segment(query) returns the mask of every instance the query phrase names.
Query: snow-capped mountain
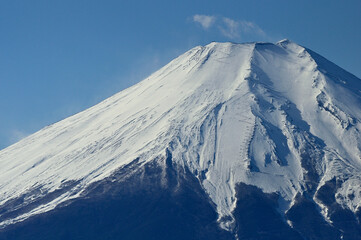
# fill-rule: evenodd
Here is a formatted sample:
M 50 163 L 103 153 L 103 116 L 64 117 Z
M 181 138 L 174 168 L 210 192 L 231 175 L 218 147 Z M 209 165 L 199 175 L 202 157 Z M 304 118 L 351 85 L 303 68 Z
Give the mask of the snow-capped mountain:
M 134 203 L 144 196 L 155 196 L 162 191 L 170 193 L 172 201 L 182 203 L 180 209 L 194 209 L 198 200 L 209 205 L 206 210 L 214 230 L 204 229 L 201 235 L 195 235 L 194 239 L 210 239 L 205 232 L 217 231 L 217 239 L 286 239 L 342 239 L 361 239 L 361 80 L 310 50 L 287 40 L 276 43 L 249 43 L 243 44 L 217 43 L 196 47 L 183 54 L 141 82 L 80 113 L 47 127 L 0 152 L 0 239 L 21 239 L 21 232 L 35 224 L 48 222 L 59 212 L 64 216 L 82 201 L 91 201 L 103 195 L 118 193 L 123 204 L 127 196 L 137 196 L 128 201 Z M 260 224 L 258 217 L 274 219 L 278 219 L 273 227 Z M 133 228 L 128 226 L 125 232 L 142 230 L 141 224 L 134 224 Z M 197 221 L 188 223 L 195 226 L 204 225 L 197 215 Z M 179 239 L 189 239 L 185 232 L 179 232 Z M 123 208 L 117 215 L 121 218 L 128 215 Z M 146 209 L 143 203 L 134 207 Z M 102 207 L 104 199 L 96 202 Z M 116 239 L 113 234 L 109 239 Z

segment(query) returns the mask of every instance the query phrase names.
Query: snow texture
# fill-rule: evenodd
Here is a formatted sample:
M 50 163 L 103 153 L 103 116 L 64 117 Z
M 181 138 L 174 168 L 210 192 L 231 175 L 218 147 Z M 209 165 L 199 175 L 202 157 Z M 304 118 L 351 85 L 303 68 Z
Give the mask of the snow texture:
M 47 127 L 0 152 L 0 206 L 13 199 L 22 197 L 25 204 L 44 198 L 50 193 L 63 188 L 67 183 L 76 182 L 67 191 L 21 214 L 0 223 L 0 228 L 50 210 L 70 199 L 78 197 L 89 184 L 103 179 L 119 168 L 137 159 L 144 164 L 165 154 L 169 150 L 177 164 L 186 167 L 196 176 L 214 204 L 219 215 L 218 221 L 223 228 L 232 230 L 234 221 L 232 213 L 236 206 L 236 184 L 241 182 L 259 187 L 266 193 L 277 192 L 280 196 L 280 211 L 285 212 L 289 209 L 297 193 L 305 191 L 316 192 L 325 182 L 335 178 L 341 179 L 343 183 L 336 194 L 338 203 L 354 212 L 361 206 L 361 113 L 361 80 L 311 51 L 288 40 L 284 40 L 277 43 L 249 43 L 245 44 L 217 43 L 196 47 L 177 58 L 141 82 L 80 113 Z M 328 209 L 318 202 L 326 219 Z

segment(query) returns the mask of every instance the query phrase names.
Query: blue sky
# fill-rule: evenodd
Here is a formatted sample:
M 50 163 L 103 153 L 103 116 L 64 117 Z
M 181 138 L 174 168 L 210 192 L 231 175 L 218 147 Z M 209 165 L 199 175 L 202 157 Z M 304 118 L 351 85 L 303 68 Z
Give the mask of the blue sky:
M 242 0 L 206 1 L 188 0 L 178 1 L 142 0 L 124 1 L 61 0 L 37 0 L 29 1 L 5 0 L 0 2 L 0 147 L 1 149 L 46 126 L 87 108 L 121 90 L 138 82 L 180 54 L 197 45 L 204 45 L 212 41 L 230 41 L 234 42 L 267 41 L 274 42 L 286 38 L 312 49 L 357 76 L 361 77 L 361 1 L 320 0 L 314 1 Z

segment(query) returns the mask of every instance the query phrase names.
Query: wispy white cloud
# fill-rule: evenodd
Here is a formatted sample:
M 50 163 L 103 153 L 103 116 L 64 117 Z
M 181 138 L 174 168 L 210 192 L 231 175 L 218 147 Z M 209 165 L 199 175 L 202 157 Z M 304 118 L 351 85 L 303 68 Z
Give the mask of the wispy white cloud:
M 266 33 L 256 24 L 252 22 L 246 21 L 240 21 L 239 23 L 242 31 L 247 33 L 248 32 L 252 32 L 262 36 L 266 36 Z
M 193 15 L 193 21 L 199 24 L 206 30 L 213 26 L 216 26 L 220 33 L 224 36 L 232 40 L 239 40 L 246 36 L 253 36 L 257 37 L 268 38 L 267 34 L 255 23 L 250 21 L 242 20 L 237 20 L 226 17 L 219 16 L 199 15 Z
M 201 25 L 204 29 L 208 29 L 215 23 L 216 19 L 216 17 L 214 16 L 202 15 L 198 15 L 198 14 L 193 16 L 193 21 Z
M 239 38 L 240 36 L 239 26 L 240 24 L 236 21 L 229 18 L 224 17 L 222 20 L 223 20 L 223 24 L 218 27 L 223 35 L 232 39 Z
M 222 19 L 222 24 L 219 25 L 219 28 L 222 34 L 227 37 L 231 39 L 238 39 L 243 37 L 243 35 L 256 35 L 262 37 L 266 37 L 266 34 L 256 23 L 248 21 L 242 20 L 239 21 L 224 17 Z
M 13 129 L 10 133 L 9 140 L 10 144 L 15 143 L 28 136 L 29 134 L 25 132 L 21 131 L 17 129 Z

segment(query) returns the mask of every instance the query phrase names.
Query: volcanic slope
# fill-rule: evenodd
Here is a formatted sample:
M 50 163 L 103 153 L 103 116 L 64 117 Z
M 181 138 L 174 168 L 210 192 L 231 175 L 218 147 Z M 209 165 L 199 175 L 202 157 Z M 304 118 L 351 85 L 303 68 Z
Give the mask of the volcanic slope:
M 82 112 L 47 127 L 0 152 L 0 239 L 9 239 L 18 227 L 24 227 L 39 215 L 48 216 L 57 211 L 71 207 L 78 201 L 109 193 L 114 181 L 117 189 L 124 185 L 120 199 L 124 199 L 126 192 L 137 192 L 137 188 L 145 190 L 152 181 L 161 189 L 171 192 L 168 198 L 178 201 L 174 194 L 183 192 L 182 199 L 201 199 L 209 204 L 207 211 L 212 219 L 209 224 L 217 223 L 220 227 L 217 231 L 225 240 L 230 232 L 235 239 L 281 239 L 285 236 L 294 236 L 288 239 L 331 239 L 335 238 L 360 239 L 361 191 L 361 80 L 312 51 L 288 40 L 275 43 L 213 43 L 191 49 L 139 83 Z M 271 221 L 277 216 L 279 223 L 286 235 L 280 235 L 258 221 L 264 213 Z M 181 201 L 185 210 L 193 204 Z M 247 220 L 253 226 L 247 228 Z M 95 191 L 101 185 L 103 190 Z M 191 195 L 192 188 L 197 194 Z

